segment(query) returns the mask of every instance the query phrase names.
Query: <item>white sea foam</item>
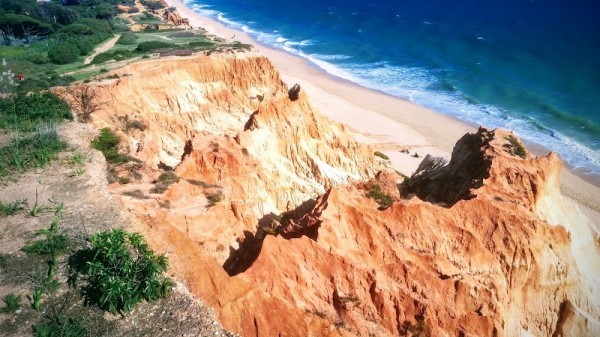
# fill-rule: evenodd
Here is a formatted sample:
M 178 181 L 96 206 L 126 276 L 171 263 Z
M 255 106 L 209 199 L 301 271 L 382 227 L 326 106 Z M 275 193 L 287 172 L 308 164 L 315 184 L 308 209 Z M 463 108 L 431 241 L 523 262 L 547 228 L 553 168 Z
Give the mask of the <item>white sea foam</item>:
M 491 128 L 501 127 L 512 130 L 525 140 L 540 144 L 560 154 L 562 158 L 574 168 L 587 168 L 594 174 L 600 175 L 600 150 L 592 149 L 563 134 L 544 127 L 539 127 L 539 123 L 531 118 L 514 116 L 494 106 L 470 103 L 460 91 L 440 91 L 428 89 L 439 82 L 434 72 L 421 68 L 392 66 L 385 62 L 380 62 L 369 64 L 347 63 L 351 56 L 338 54 L 324 55 L 306 53 L 303 48 L 314 43 L 310 40 L 294 41 L 282 35 L 278 30 L 268 33 L 254 30 L 244 24 L 228 19 L 223 13 L 213 10 L 208 6 L 200 4 L 192 4 L 191 7 L 200 14 L 212 17 L 232 28 L 244 31 L 261 43 L 276 47 L 309 60 L 313 64 L 331 75 L 345 79 L 358 84 L 409 100 L 444 114 Z M 188 4 L 194 0 L 183 0 Z M 343 61 L 337 65 L 335 61 Z M 484 40 L 483 36 L 477 39 Z M 433 23 L 425 21 L 428 25 Z

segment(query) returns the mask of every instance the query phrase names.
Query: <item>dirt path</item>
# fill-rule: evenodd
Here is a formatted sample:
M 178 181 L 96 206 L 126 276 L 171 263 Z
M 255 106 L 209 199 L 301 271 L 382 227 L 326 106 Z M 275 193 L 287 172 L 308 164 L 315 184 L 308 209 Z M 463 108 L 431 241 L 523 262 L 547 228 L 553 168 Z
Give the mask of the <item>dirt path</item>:
M 107 51 L 112 48 L 121 36 L 122 35 L 116 35 L 116 36 L 109 40 L 96 47 L 93 54 L 87 57 L 84 62 L 84 66 L 90 64 L 94 57 L 102 53 Z

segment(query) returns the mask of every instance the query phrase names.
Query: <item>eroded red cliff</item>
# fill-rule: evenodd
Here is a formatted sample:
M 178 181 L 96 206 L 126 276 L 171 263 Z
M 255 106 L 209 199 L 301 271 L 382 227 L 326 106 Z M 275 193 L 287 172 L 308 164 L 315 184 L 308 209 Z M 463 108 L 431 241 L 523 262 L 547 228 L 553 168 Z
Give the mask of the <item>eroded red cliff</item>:
M 223 326 L 246 336 L 403 336 L 428 331 L 434 336 L 592 336 L 600 331 L 599 241 L 588 220 L 558 192 L 561 163 L 556 154 L 535 158 L 517 148 L 518 138 L 502 130 L 481 130 L 458 141 L 449 164 L 428 157 L 414 176 L 398 186 L 402 178 L 387 170 L 374 177 L 381 168 L 369 147 L 359 144 L 343 126 L 330 122 L 313 109 L 302 91 L 293 99 L 268 60 L 248 53 L 235 56 L 213 56 L 140 62 L 119 70 L 122 78 L 95 85 L 109 104 L 91 117 L 97 127 L 110 126 L 128 141 L 123 150 L 143 162 L 139 179 L 127 185 L 113 184 L 111 189 L 138 220 L 139 228 L 157 249 L 168 252 L 173 276 L 185 281 L 193 292 L 215 307 Z M 161 192 L 154 189 L 160 174 L 171 169 L 180 179 Z M 374 201 L 374 185 L 394 203 L 390 207 Z M 129 127 L 134 120 L 146 126 L 143 130 Z

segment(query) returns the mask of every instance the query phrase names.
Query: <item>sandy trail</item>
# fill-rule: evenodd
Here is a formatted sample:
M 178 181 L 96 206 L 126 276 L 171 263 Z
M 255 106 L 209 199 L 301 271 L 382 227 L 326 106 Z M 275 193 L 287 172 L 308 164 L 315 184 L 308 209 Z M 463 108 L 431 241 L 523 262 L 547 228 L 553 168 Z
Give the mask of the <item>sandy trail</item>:
M 88 56 L 84 61 L 84 65 L 87 65 L 91 63 L 94 57 L 98 55 L 107 51 L 113 47 L 121 36 L 122 35 L 116 35 L 116 36 L 105 42 L 96 47 L 92 55 Z

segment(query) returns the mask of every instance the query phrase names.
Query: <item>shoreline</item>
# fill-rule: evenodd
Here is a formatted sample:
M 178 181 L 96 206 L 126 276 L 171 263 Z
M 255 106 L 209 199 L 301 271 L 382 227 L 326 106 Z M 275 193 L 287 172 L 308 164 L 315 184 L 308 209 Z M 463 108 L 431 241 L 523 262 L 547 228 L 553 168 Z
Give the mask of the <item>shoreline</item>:
M 366 88 L 347 80 L 336 77 L 315 66 L 308 60 L 288 52 L 260 43 L 244 32 L 227 26 L 213 18 L 198 13 L 181 0 L 162 0 L 170 6 L 176 7 L 181 16 L 189 19 L 191 25 L 196 28 L 202 27 L 209 33 L 230 40 L 235 40 L 253 45 L 255 51 L 267 57 L 279 71 L 283 80 L 290 86 L 297 83 L 306 91 L 312 104 L 323 114 L 333 121 L 344 124 L 355 133 L 357 140 L 371 145 L 375 151 L 379 150 L 389 156 L 393 167 L 408 176 L 413 172 L 426 154 L 448 158 L 456 141 L 466 133 L 475 132 L 479 126 L 434 111 L 409 101 L 374 89 Z M 600 182 L 571 169 L 563 161 L 563 173 L 561 177 L 561 193 L 581 206 L 581 210 L 600 228 Z M 541 145 L 526 142 L 528 149 L 536 155 L 546 155 L 550 152 Z M 408 149 L 410 154 L 399 153 L 401 149 Z M 415 153 L 419 153 L 419 158 L 411 157 Z

